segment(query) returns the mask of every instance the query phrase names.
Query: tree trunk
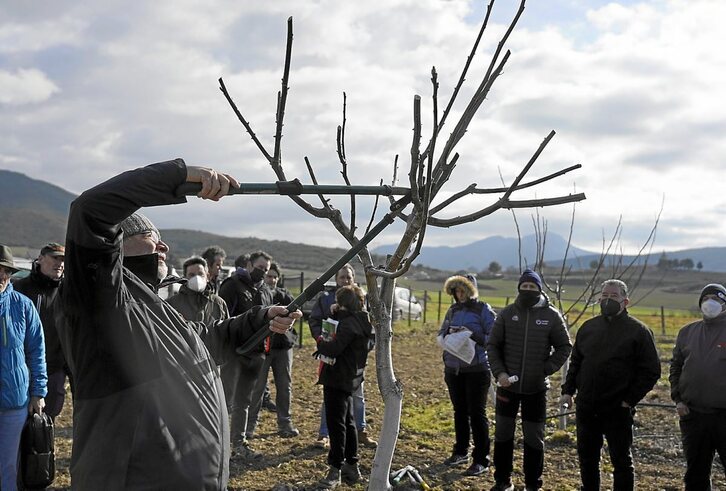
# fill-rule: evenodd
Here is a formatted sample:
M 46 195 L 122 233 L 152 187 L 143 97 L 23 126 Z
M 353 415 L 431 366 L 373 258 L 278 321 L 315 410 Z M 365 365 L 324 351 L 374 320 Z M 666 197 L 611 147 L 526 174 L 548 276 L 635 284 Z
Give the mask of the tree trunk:
M 371 302 L 371 308 L 373 315 L 373 321 L 376 331 L 376 372 L 379 390 L 383 400 L 385 409 L 376 451 L 371 471 L 368 490 L 391 490 L 389 479 L 393 457 L 399 432 L 402 408 L 403 390 L 394 373 L 391 347 L 392 337 L 392 312 L 393 296 L 395 289 L 395 279 L 382 279 L 380 298 Z

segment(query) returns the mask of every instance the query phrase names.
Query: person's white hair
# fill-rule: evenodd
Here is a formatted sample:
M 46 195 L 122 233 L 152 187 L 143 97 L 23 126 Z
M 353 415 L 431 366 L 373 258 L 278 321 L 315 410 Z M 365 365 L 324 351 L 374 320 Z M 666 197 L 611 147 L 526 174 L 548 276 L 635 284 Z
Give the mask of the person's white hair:
M 618 279 L 608 279 L 602 283 L 601 287 L 601 291 L 608 286 L 617 286 L 620 290 L 621 296 L 624 298 L 628 298 L 628 288 L 626 283 Z

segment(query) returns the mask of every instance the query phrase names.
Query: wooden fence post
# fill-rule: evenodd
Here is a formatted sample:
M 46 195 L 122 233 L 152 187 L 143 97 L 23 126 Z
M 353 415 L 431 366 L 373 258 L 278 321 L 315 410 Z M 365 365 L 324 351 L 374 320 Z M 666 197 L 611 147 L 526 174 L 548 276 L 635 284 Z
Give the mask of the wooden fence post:
M 424 290 L 423 304 L 423 308 L 422 321 L 424 324 L 426 321 L 427 301 L 428 295 L 427 290 Z
M 441 319 L 441 309 L 442 293 L 440 289 L 438 292 L 438 304 L 437 323 L 439 323 L 440 325 Z
M 303 341 L 304 323 L 304 319 L 301 319 L 300 325 L 299 328 L 299 348 L 303 348 Z M 304 289 L 304 271 L 300 271 L 300 293 L 302 293 Z
M 664 306 L 661 306 L 660 308 L 661 316 L 661 320 L 662 334 L 665 335 L 666 333 L 666 327 L 664 310 Z

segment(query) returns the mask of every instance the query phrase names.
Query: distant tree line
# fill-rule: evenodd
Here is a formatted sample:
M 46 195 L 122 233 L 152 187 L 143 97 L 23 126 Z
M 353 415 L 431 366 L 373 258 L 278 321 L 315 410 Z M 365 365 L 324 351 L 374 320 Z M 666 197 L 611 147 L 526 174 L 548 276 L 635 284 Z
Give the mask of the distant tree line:
M 689 258 L 679 259 L 669 259 L 665 253 L 662 253 L 657 264 L 657 268 L 661 270 L 691 270 L 695 267 L 700 271 L 703 267 L 702 262 L 694 263 L 693 259 Z

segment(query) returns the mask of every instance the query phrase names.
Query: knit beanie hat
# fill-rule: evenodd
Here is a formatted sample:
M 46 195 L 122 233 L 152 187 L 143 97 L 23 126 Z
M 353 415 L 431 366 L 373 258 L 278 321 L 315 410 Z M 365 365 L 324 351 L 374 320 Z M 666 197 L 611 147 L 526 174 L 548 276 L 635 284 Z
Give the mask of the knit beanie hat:
M 122 221 L 120 225 L 126 239 L 127 238 L 136 235 L 148 232 L 154 233 L 159 240 L 160 238 L 160 234 L 158 230 L 147 217 L 140 213 L 134 213 L 123 221 Z
M 522 274 L 518 282 L 518 290 L 522 283 L 527 282 L 531 282 L 537 285 L 540 292 L 541 292 L 543 287 L 541 278 L 536 272 L 528 268 Z
M 699 306 L 701 305 L 705 296 L 711 294 L 715 295 L 725 303 L 726 303 L 726 288 L 722 285 L 713 283 L 705 286 L 702 290 L 699 297 Z

